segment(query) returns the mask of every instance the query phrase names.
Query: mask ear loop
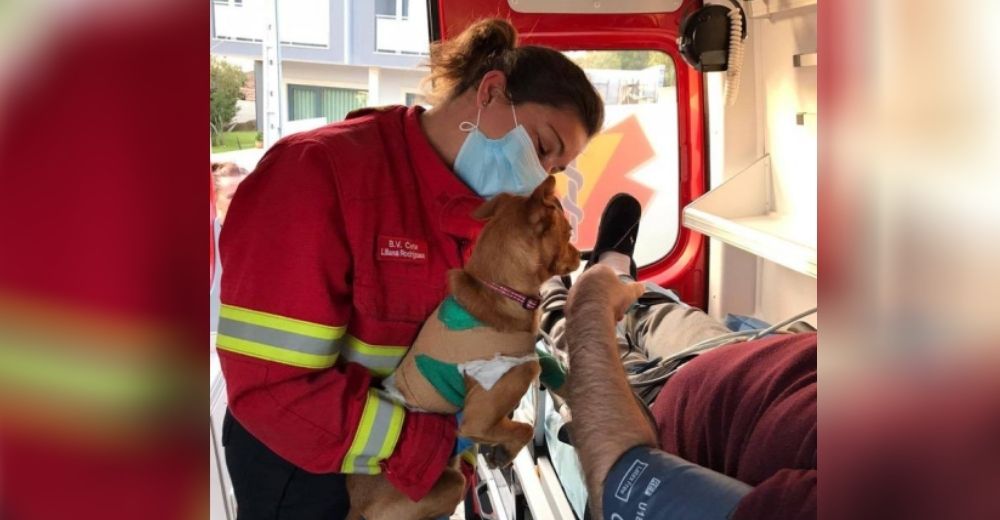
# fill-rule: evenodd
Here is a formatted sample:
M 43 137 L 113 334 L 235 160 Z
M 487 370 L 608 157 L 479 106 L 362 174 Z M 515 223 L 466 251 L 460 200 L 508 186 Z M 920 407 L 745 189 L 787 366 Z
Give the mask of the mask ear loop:
M 474 123 L 467 121 L 460 122 L 459 129 L 464 132 L 470 132 L 473 130 L 478 129 L 479 124 L 482 110 L 482 107 L 481 106 L 477 112 L 476 123 Z

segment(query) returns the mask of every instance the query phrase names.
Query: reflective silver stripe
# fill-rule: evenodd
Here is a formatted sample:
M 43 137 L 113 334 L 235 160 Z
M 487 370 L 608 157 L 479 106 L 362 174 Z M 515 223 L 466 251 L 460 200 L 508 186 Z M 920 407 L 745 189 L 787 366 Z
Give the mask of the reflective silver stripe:
M 388 435 L 392 418 L 394 406 L 390 403 L 380 399 L 378 409 L 375 416 L 370 435 L 362 451 L 357 457 L 355 463 L 356 470 L 360 473 L 370 474 L 379 472 L 371 468 L 378 468 L 378 456 Z
M 396 356 L 394 352 L 389 355 L 374 355 L 362 353 L 357 348 L 352 348 L 349 342 L 347 348 L 341 353 L 341 358 L 345 360 L 363 365 L 372 372 L 384 376 L 389 374 L 397 367 L 405 352 Z
M 385 399 L 378 390 L 370 390 L 355 437 L 344 459 L 342 466 L 342 473 L 369 474 L 377 474 L 381 472 L 380 461 L 389 457 L 394 449 L 401 432 L 405 414 L 403 406 Z
M 317 355 L 332 355 L 339 351 L 340 340 L 325 340 L 253 324 L 220 317 L 219 324 L 219 334 L 293 351 Z

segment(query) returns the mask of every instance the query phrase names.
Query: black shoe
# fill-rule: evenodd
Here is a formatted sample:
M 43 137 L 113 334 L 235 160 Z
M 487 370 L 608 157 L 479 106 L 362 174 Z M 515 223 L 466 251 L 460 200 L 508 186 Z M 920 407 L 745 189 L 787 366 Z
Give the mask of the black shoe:
M 614 251 L 630 257 L 630 275 L 636 280 L 637 270 L 635 262 L 632 258 L 638 233 L 642 207 L 634 197 L 626 193 L 619 193 L 610 199 L 603 212 L 599 223 L 597 239 L 585 268 L 586 269 L 597 263 L 602 253 L 609 251 Z

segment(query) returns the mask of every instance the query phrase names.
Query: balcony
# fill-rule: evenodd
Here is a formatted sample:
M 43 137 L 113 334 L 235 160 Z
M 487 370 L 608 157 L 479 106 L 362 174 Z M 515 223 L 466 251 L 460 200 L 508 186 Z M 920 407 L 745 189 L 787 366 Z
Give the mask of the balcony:
M 325 48 L 329 46 L 330 34 L 330 0 L 296 0 L 292 2 L 279 2 L 279 34 L 282 44 L 304 47 Z M 212 5 L 214 10 L 214 38 L 220 40 L 251 42 L 261 42 L 264 34 L 265 12 L 267 3 L 263 0 L 214 0 Z

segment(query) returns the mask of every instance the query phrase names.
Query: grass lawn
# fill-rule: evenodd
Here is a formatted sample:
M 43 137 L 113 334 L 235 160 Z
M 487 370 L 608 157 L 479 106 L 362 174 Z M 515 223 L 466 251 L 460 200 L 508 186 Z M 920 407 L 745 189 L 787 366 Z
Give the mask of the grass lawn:
M 251 148 L 255 148 L 256 131 L 237 131 L 233 132 L 224 132 L 222 135 L 222 146 L 212 146 L 212 153 L 219 153 Z

